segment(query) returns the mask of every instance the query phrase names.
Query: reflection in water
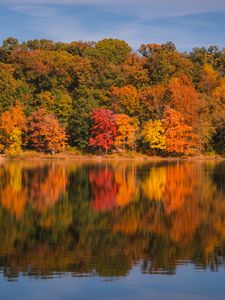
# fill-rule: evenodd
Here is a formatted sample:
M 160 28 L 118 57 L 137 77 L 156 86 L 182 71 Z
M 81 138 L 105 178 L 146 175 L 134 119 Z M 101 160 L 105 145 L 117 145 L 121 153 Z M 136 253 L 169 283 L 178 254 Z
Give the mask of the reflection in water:
M 6 162 L 0 166 L 0 267 L 6 278 L 16 278 L 22 271 L 24 275 L 48 277 L 68 272 L 75 276 L 81 275 L 120 276 L 126 275 L 136 263 L 140 264 L 142 272 L 174 274 L 179 263 L 191 262 L 198 268 L 210 267 L 213 271 L 224 264 L 225 244 L 225 163 L 199 162 L 143 163 L 121 161 L 95 164 L 86 162 Z

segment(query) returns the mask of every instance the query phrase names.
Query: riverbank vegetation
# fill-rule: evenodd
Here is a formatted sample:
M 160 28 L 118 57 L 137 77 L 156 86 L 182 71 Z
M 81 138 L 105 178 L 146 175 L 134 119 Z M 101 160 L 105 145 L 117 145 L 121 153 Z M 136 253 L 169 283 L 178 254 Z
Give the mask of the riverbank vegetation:
M 200 155 L 206 153 L 224 153 L 225 145 L 225 52 L 214 45 L 208 48 L 195 48 L 189 53 L 179 53 L 174 44 L 170 42 L 161 45 L 155 44 L 142 45 L 135 53 L 125 41 L 114 39 L 105 39 L 98 42 L 81 42 L 63 43 L 44 40 L 35 40 L 19 43 L 15 38 L 7 38 L 0 48 L 0 152 L 11 155 L 17 155 L 23 151 L 30 150 L 52 154 L 75 148 L 79 153 L 104 154 L 135 152 L 149 155 L 172 156 Z

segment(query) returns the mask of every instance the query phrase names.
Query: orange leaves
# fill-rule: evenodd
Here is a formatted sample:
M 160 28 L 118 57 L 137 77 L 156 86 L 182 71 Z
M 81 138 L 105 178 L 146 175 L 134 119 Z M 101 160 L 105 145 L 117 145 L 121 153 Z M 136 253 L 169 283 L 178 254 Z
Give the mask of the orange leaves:
M 25 114 L 24 114 L 22 105 L 18 102 L 16 102 L 15 106 L 11 106 L 8 111 L 4 112 L 1 116 L 1 128 L 7 133 L 5 134 L 9 134 L 16 128 L 20 129 L 21 131 L 27 129 L 26 124 L 26 119 Z
M 128 116 L 124 114 L 117 114 L 119 115 L 115 115 L 115 120 L 117 127 L 117 135 L 115 141 L 115 146 L 119 148 L 119 149 L 127 147 L 132 149 L 134 146 L 135 141 L 136 137 L 137 125 L 136 125 L 134 120 Z
M 166 150 L 171 153 L 190 154 L 194 153 L 196 143 L 195 140 L 195 135 L 194 135 L 192 130 L 193 130 L 191 126 L 189 126 L 185 123 L 183 115 L 179 112 L 169 108 L 167 108 L 164 113 L 162 122 L 165 129 L 166 146 Z
M 113 86 L 111 87 L 109 97 L 112 109 L 117 112 L 124 113 L 131 115 L 133 115 L 137 114 L 139 107 L 139 100 L 138 93 L 137 89 L 133 86 L 131 85 L 126 85 L 128 86 L 121 87 L 121 88 Z
M 145 88 L 139 91 L 139 97 L 142 110 L 142 114 L 146 119 L 149 118 L 149 115 L 155 118 L 160 119 L 162 118 L 163 110 L 165 107 L 168 101 L 166 94 L 167 90 L 166 86 L 158 84 L 153 86 Z
M 42 108 L 37 111 L 32 113 L 29 119 L 29 140 L 33 148 L 39 151 L 48 151 L 52 153 L 58 152 L 65 148 L 66 140 L 67 138 L 63 127 L 59 123 L 57 119 L 53 115 L 47 114 L 46 110 Z
M 198 116 L 198 111 L 200 103 L 199 96 L 198 94 L 192 85 L 189 79 L 185 76 L 181 76 L 181 77 L 172 78 L 169 84 L 169 90 L 171 94 L 171 107 L 178 111 L 182 113 L 184 118 L 187 122 L 188 125 L 191 125 L 196 124 Z
M 23 111 L 23 109 L 22 105 L 18 102 L 16 102 L 15 106 L 11 106 L 8 111 L 5 112 L 1 115 L 0 120 L 0 128 L 3 132 L 3 143 L 4 145 L 11 154 L 17 153 L 21 150 L 22 142 L 22 132 L 27 130 L 26 119 L 26 117 Z

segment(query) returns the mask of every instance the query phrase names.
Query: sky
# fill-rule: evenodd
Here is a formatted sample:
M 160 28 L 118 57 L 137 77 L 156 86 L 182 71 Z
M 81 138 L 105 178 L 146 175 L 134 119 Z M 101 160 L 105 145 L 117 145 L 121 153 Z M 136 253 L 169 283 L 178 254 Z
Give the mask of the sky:
M 141 44 L 146 43 L 163 43 L 169 41 L 174 42 L 179 50 L 184 51 L 188 51 L 195 47 L 214 45 L 225 47 L 225 0 L 0 0 L 0 43 L 8 37 L 13 37 L 18 38 L 20 42 L 31 39 L 38 39 L 43 38 L 58 41 L 70 42 L 75 40 L 92 41 L 97 41 L 108 37 L 126 40 L 134 49 L 138 49 Z

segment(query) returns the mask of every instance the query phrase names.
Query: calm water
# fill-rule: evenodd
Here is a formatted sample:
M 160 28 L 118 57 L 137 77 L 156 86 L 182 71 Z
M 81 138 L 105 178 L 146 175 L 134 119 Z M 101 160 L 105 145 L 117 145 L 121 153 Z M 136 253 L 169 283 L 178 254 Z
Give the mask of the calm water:
M 0 170 L 0 283 L 1 299 L 57 300 L 86 299 L 155 299 L 160 300 L 175 299 L 225 299 L 225 163 L 205 162 L 190 162 L 152 163 L 116 162 L 94 164 L 89 162 L 9 162 L 1 163 Z

